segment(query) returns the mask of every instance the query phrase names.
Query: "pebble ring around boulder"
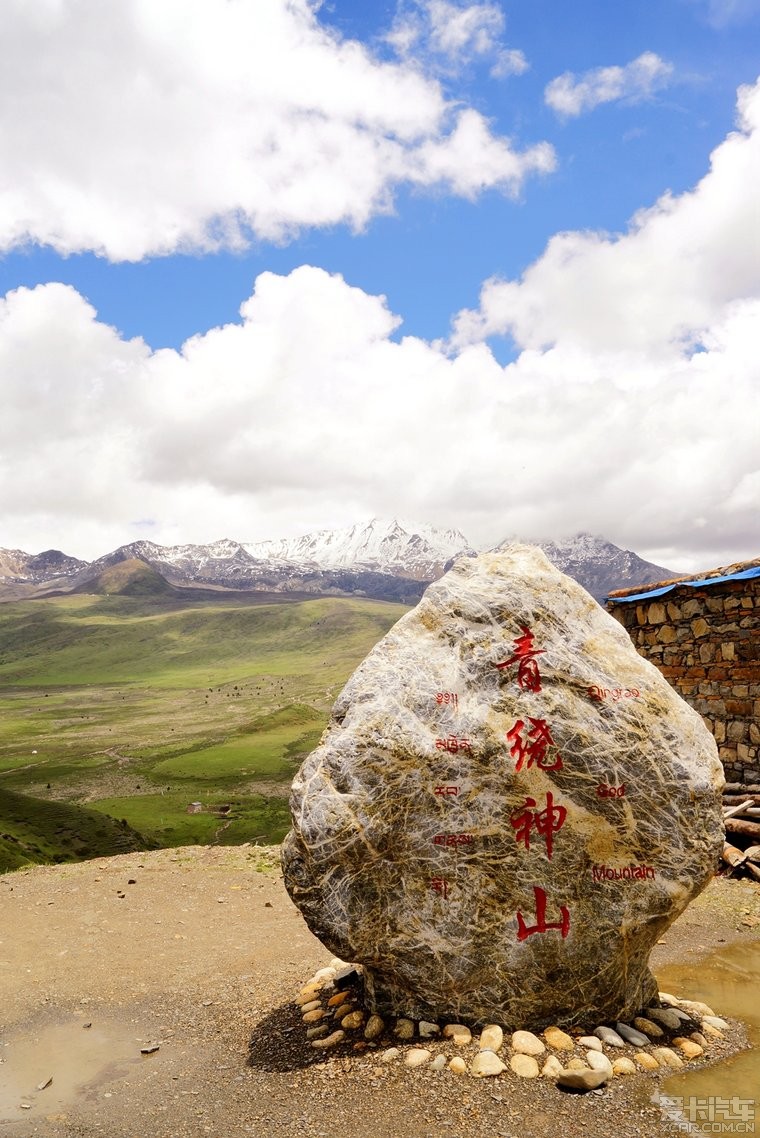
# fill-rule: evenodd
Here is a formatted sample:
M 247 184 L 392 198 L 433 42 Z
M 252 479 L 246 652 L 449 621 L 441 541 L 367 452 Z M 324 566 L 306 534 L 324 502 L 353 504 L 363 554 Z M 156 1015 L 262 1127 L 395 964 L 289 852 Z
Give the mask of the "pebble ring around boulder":
M 724 781 L 715 743 L 700 718 L 635 650 L 625 630 L 576 583 L 556 570 L 537 548 L 513 545 L 500 552 L 460 559 L 371 651 L 343 689 L 318 748 L 306 759 L 292 785 L 292 829 L 281 848 L 285 885 L 311 930 L 335 955 L 364 965 L 367 1005 L 379 1013 L 518 1028 L 624 1021 L 658 998 L 647 960 L 652 945 L 712 877 L 723 841 L 720 792 Z

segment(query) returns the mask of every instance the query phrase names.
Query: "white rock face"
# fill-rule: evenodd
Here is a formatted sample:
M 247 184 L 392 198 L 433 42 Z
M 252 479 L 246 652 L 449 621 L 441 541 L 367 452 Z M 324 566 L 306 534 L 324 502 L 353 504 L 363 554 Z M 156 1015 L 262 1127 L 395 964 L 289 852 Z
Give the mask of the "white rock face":
M 293 782 L 292 829 L 283 846 L 284 882 L 313 932 L 339 957 L 363 963 L 368 998 L 378 1013 L 528 1029 L 627 1020 L 656 999 L 656 986 L 646 963 L 651 946 L 710 879 L 723 842 L 720 791 L 724 781 L 715 743 L 697 715 L 635 650 L 623 628 L 535 548 L 514 546 L 503 552 L 461 559 L 385 637 L 358 668 L 334 706 L 331 725 Z

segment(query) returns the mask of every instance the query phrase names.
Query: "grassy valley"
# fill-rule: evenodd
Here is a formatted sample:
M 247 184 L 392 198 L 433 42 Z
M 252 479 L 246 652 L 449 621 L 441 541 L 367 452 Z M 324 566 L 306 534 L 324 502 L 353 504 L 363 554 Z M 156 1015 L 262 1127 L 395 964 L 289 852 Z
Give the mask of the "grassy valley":
M 316 745 L 335 697 L 353 669 L 405 609 L 400 604 L 345 598 L 288 599 L 226 593 L 193 595 L 129 575 L 110 589 L 0 605 L 0 870 L 36 861 L 63 861 L 146 848 L 194 843 L 278 842 L 289 827 L 287 797 L 290 782 L 304 756 Z

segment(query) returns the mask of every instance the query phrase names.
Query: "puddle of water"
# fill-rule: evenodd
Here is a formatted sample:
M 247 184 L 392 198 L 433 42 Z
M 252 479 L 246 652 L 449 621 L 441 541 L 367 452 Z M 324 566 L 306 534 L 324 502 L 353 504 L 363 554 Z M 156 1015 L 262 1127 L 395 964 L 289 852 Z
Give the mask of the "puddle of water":
M 752 1048 L 703 1070 L 689 1071 L 669 1079 L 662 1087 L 662 1094 L 684 1099 L 685 1115 L 692 1123 L 691 1133 L 760 1133 L 760 942 L 730 946 L 695 965 L 674 965 L 657 970 L 657 978 L 662 990 L 707 1003 L 717 1015 L 736 1019 L 746 1026 Z M 735 1098 L 749 1105 L 734 1107 L 726 1113 L 724 1102 Z
M 0 1039 L 0 1123 L 48 1114 L 79 1101 L 97 1098 L 104 1084 L 127 1075 L 131 1066 L 141 1062 L 140 1042 L 121 1025 L 96 1024 L 85 1029 L 81 1020 L 30 1028 Z

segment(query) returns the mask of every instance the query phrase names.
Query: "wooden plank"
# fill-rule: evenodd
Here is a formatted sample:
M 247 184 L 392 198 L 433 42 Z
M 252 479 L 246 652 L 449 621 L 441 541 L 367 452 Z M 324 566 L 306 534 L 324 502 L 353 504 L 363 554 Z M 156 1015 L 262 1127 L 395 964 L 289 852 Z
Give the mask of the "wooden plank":
M 724 820 L 744 813 L 744 811 L 753 806 L 754 798 L 748 798 L 741 803 L 723 808 L 723 816 Z

